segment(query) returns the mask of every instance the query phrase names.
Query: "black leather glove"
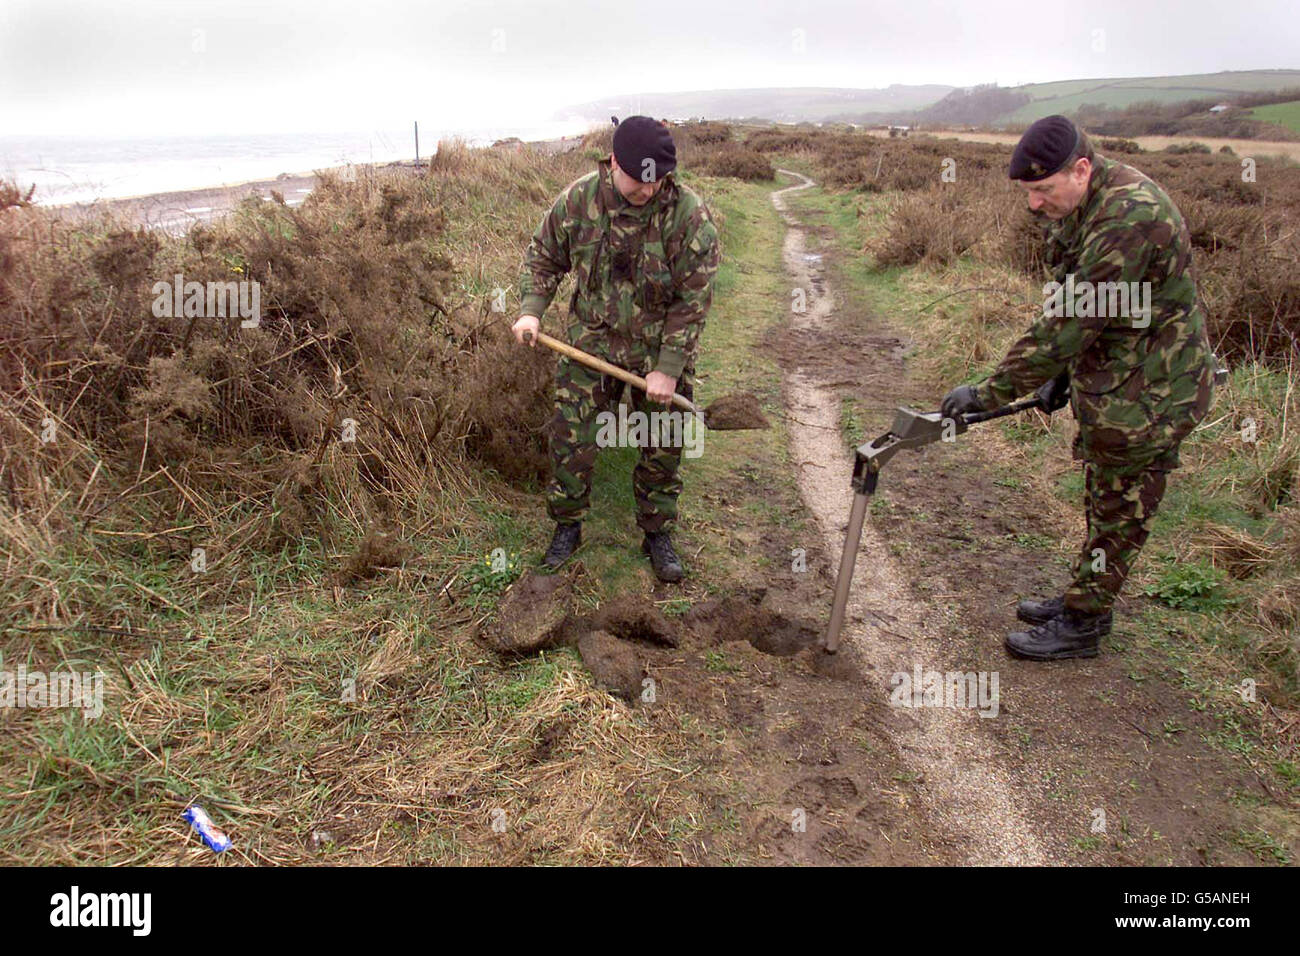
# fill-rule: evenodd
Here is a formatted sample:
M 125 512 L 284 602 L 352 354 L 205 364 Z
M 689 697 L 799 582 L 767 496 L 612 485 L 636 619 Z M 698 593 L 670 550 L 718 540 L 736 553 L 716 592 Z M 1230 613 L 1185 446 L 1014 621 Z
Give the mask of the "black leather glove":
M 984 408 L 976 396 L 975 387 L 971 385 L 964 385 L 951 390 L 944 398 L 940 407 L 942 417 L 956 419 L 960 415 L 966 413 L 984 411 Z
M 1069 404 L 1070 396 L 1070 381 L 1068 372 L 1063 372 L 1055 378 L 1045 383 L 1036 390 L 1035 394 L 1042 403 L 1044 411 L 1048 414 L 1065 407 Z

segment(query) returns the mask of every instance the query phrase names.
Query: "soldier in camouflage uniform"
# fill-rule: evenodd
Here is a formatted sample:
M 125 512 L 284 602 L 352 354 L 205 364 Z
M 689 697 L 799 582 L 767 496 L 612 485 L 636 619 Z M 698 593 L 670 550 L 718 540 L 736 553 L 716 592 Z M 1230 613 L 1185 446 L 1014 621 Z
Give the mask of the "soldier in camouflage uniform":
M 1047 228 L 1048 258 L 1056 282 L 1083 295 L 1095 292 L 1093 304 L 1081 298 L 1062 310 L 1057 287 L 1044 287 L 1058 296 L 982 384 L 955 388 L 942 402 L 944 416 L 994 408 L 1036 389 L 1051 411 L 1069 401 L 1078 424 L 1073 456 L 1084 461 L 1087 538 L 1073 566 L 1073 581 L 1062 597 L 1019 603 L 1018 616 L 1036 627 L 1009 635 L 1005 644 L 1014 655 L 1039 660 L 1097 655 L 1101 636 L 1110 631 L 1112 607 L 1147 537 L 1170 471 L 1180 466 L 1178 445 L 1205 416 L 1210 404 L 1213 369 L 1193 276 L 1191 242 L 1180 212 L 1163 189 L 1134 168 L 1095 154 L 1086 136 L 1067 118 L 1053 115 L 1030 126 L 1014 152 L 1009 175 L 1028 191 L 1030 208 L 1053 221 Z M 1103 283 L 1149 283 L 1145 310 L 1105 308 Z
M 634 412 L 662 412 L 675 391 L 691 399 L 698 340 L 709 308 L 720 252 L 717 231 L 705 204 L 695 192 L 674 179 L 675 149 L 668 127 L 646 116 L 626 118 L 615 131 L 613 154 L 562 192 L 534 235 L 526 253 L 521 280 L 521 315 L 513 329 L 522 343 L 536 330 L 565 273 L 572 271 L 575 280 L 565 338 L 572 345 L 646 378 L 648 390 L 627 389 Z M 581 523 L 589 511 L 599 413 L 616 411 L 624 384 L 563 356 L 557 362 L 555 412 L 549 435 L 553 477 L 547 500 L 548 515 L 558 524 L 544 563 L 558 568 L 579 544 Z M 661 580 L 679 581 L 684 573 L 670 539 L 682 483 L 677 475 L 683 443 L 652 443 L 647 435 L 632 477 L 639 524 L 645 535 L 642 545 Z

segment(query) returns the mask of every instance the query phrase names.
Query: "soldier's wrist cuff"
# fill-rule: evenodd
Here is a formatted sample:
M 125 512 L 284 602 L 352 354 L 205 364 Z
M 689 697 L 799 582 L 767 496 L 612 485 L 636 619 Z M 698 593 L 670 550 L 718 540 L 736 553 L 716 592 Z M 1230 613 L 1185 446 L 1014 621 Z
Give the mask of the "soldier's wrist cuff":
M 686 363 L 686 355 L 682 350 L 669 347 L 661 347 L 654 370 L 674 379 L 680 378 Z
M 549 300 L 546 296 L 534 293 L 530 293 L 523 296 L 520 309 L 520 315 L 533 315 L 541 318 L 549 305 Z
M 994 393 L 990 379 L 975 386 L 974 391 L 976 398 L 985 410 L 991 410 L 998 407 L 1003 404 Z

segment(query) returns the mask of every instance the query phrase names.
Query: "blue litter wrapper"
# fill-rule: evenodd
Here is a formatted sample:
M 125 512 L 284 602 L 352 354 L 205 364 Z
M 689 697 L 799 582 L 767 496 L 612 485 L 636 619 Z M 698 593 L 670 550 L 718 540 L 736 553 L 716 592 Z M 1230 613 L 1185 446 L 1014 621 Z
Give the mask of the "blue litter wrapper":
M 216 826 L 203 809 L 197 806 L 191 806 L 184 811 L 183 816 L 198 833 L 211 850 L 217 853 L 223 852 L 231 848 L 232 842 L 228 836 Z

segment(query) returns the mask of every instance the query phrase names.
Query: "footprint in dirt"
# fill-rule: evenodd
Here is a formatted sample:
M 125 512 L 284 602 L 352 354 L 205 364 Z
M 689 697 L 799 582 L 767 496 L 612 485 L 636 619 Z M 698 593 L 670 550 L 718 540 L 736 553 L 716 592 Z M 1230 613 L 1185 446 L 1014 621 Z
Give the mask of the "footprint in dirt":
M 817 776 L 798 781 L 784 794 L 783 801 L 791 807 L 798 807 L 807 810 L 819 810 L 825 807 L 833 809 L 844 809 L 853 804 L 859 796 L 859 790 L 851 778 L 843 776 L 837 777 Z

